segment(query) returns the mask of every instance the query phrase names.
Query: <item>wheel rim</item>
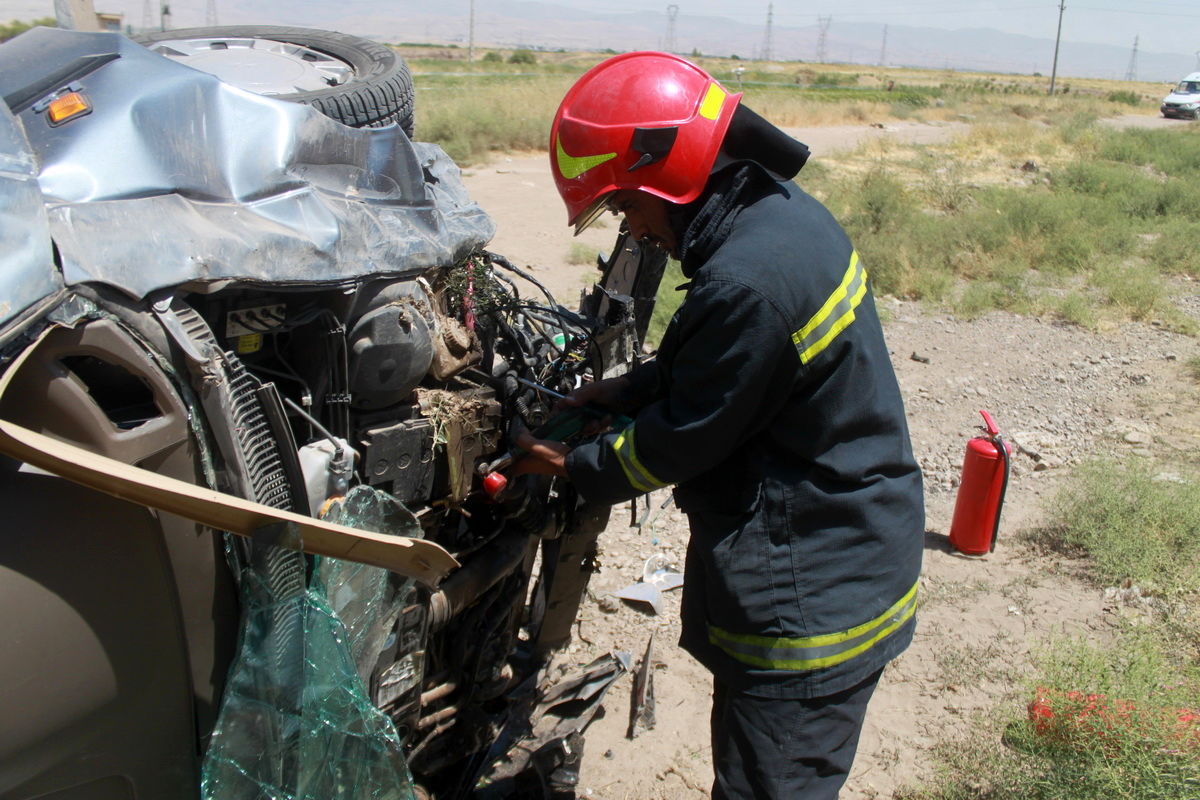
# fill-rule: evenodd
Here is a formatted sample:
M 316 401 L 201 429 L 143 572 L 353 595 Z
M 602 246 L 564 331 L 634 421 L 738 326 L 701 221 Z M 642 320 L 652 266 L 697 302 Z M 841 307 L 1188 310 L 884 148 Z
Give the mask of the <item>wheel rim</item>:
M 240 37 L 222 38 L 207 37 L 158 41 L 149 47 L 157 53 L 213 75 L 237 87 L 263 95 L 280 95 L 320 90 L 344 84 L 354 76 L 354 68 L 346 62 L 305 46 L 262 38 Z

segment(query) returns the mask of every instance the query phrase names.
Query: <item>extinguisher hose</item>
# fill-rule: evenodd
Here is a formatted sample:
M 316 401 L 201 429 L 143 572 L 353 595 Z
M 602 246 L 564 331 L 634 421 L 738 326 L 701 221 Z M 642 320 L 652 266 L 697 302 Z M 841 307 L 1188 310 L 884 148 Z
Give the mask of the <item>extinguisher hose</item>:
M 999 532 L 1001 515 L 1010 474 L 1010 454 L 1006 443 L 998 433 L 993 440 L 998 449 L 1004 464 L 1004 476 L 996 509 L 994 527 L 989 552 L 994 552 Z

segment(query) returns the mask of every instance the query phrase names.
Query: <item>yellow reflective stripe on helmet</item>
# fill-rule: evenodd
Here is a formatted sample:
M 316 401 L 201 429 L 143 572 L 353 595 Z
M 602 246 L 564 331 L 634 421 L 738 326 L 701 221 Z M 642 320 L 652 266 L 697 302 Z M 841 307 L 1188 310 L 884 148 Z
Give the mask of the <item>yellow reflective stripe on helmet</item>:
M 907 622 L 915 614 L 917 587 L 915 582 L 911 589 L 887 611 L 868 622 L 845 631 L 804 638 L 769 637 L 731 633 L 713 625 L 708 625 L 709 641 L 736 660 L 749 665 L 763 668 L 798 671 L 819 669 L 842 663 L 863 653 Z
M 631 486 L 643 492 L 649 492 L 667 485 L 667 483 L 659 480 L 643 466 L 637 458 L 634 440 L 634 425 L 630 425 L 618 435 L 613 444 L 613 449 L 618 462 Z
M 556 161 L 559 171 L 565 179 L 573 179 L 587 171 L 618 156 L 615 152 L 597 155 L 577 157 L 568 155 L 561 145 L 561 140 L 556 140 Z
M 727 94 L 716 82 L 711 83 L 699 108 L 699 115 L 705 119 L 714 120 L 718 119 Z
M 865 295 L 867 288 L 867 276 L 855 250 L 851 255 L 849 266 L 839 286 L 806 325 L 791 335 L 799 353 L 802 363 L 807 364 L 828 346 L 831 341 L 854 321 L 856 309 Z

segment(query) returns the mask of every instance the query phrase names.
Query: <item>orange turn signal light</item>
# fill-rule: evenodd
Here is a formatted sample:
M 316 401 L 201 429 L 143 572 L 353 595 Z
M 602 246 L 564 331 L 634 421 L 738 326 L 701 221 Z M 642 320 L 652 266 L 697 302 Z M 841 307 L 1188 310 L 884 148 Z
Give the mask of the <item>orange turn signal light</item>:
M 90 112 L 92 108 L 86 97 L 79 92 L 69 92 L 52 100 L 47 108 L 48 118 L 52 125 L 58 125 L 76 117 Z

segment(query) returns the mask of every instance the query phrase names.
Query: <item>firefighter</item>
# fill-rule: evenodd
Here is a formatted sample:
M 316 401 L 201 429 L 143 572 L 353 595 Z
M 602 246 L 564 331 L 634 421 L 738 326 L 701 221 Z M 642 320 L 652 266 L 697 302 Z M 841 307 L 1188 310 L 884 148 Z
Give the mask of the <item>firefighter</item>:
M 519 443 L 530 453 L 520 469 L 566 475 L 588 501 L 615 503 L 670 485 L 689 522 L 681 644 L 715 676 L 711 722 L 715 798 L 835 798 L 849 773 L 869 699 L 884 667 L 912 641 L 924 526 L 921 473 L 913 457 L 901 398 L 870 290 L 865 264 L 831 213 L 792 182 L 809 151 L 740 103 L 741 97 L 686 60 L 665 53 L 639 52 L 616 56 L 591 69 L 568 91 L 553 122 L 549 149 L 553 176 L 577 233 L 607 210 L 622 215 L 633 237 L 677 257 L 689 284 L 654 358 L 627 375 L 586 385 L 568 397 L 568 404 L 592 403 L 635 417 L 631 425 L 574 447 L 524 436 Z

